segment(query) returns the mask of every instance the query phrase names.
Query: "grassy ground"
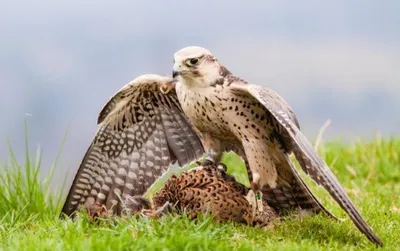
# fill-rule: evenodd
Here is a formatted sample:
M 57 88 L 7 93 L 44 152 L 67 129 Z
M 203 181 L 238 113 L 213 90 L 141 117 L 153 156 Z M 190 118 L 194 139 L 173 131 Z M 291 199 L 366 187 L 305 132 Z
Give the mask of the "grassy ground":
M 338 223 L 322 216 L 302 217 L 291 217 L 271 230 L 258 229 L 231 223 L 225 224 L 214 224 L 211 218 L 206 216 L 195 222 L 189 220 L 184 216 L 166 217 L 157 222 L 143 219 L 115 220 L 103 221 L 96 225 L 90 223 L 88 219 L 84 216 L 75 221 L 58 219 L 58 214 L 62 205 L 64 197 L 48 188 L 51 174 L 43 181 L 38 175 L 40 167 L 40 152 L 32 157 L 27 154 L 25 162 L 19 163 L 10 152 L 10 161 L 0 165 L 0 249 L 12 250 L 223 250 L 362 250 L 376 249 L 364 236 L 360 234 L 339 208 L 327 194 L 311 182 L 307 182 L 327 206 L 339 217 L 346 218 L 346 222 Z M 370 143 L 357 143 L 346 146 L 339 143 L 328 143 L 320 151 L 364 216 L 384 242 L 384 250 L 400 249 L 400 140 L 394 139 L 382 141 L 377 139 Z M 228 172 L 233 173 L 241 182 L 248 182 L 245 177 L 242 163 L 232 155 L 226 155 L 225 162 L 228 166 Z

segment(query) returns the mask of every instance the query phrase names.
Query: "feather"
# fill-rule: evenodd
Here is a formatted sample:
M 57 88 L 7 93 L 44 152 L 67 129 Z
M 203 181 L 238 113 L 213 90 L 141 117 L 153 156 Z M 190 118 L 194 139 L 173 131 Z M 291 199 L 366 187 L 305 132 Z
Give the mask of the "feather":
M 200 159 L 204 152 L 201 142 L 192 128 L 190 123 L 181 110 L 174 88 L 167 94 L 160 93 L 160 85 L 167 83 L 171 83 L 172 79 L 155 75 L 144 75 L 137 78 L 125 86 L 110 99 L 100 113 L 98 118 L 99 128 L 79 167 L 62 210 L 62 214 L 70 216 L 83 205 L 97 204 L 105 205 L 108 211 L 114 214 L 120 214 L 122 210 L 122 202 L 128 196 L 143 195 L 152 184 L 167 171 L 171 164 L 178 161 L 180 165 L 184 165 L 194 160 Z
M 257 85 L 235 83 L 230 85 L 230 91 L 239 95 L 246 95 L 261 103 L 266 109 L 276 124 L 277 129 L 290 143 L 291 149 L 296 157 L 305 173 L 309 175 L 315 182 L 325 188 L 335 200 L 349 216 L 359 230 L 370 240 L 378 245 L 383 245 L 380 239 L 362 217 L 352 202 L 335 176 L 314 149 L 312 145 L 299 129 L 295 122 L 291 118 L 290 109 L 287 104 L 278 94 L 271 90 Z

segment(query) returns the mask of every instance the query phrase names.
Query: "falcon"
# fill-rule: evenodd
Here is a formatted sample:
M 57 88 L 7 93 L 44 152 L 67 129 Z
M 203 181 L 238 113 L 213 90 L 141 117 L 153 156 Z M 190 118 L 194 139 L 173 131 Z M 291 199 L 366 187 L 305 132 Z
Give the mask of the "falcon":
M 183 111 L 192 123 L 196 132 L 199 136 L 209 159 L 216 163 L 220 162 L 223 151 L 232 150 L 238 153 L 244 159 L 252 175 L 251 187 L 255 194 L 265 191 L 271 198 L 274 194 L 278 204 L 284 205 L 291 202 L 287 198 L 288 191 L 297 191 L 294 199 L 307 197 L 302 194 L 308 194 L 309 199 L 319 204 L 300 179 L 296 170 L 290 160 L 289 155 L 293 153 L 304 171 L 318 184 L 325 188 L 335 200 L 350 217 L 358 229 L 371 241 L 379 245 L 383 245 L 381 241 L 362 217 L 333 173 L 317 153 L 309 141 L 300 130 L 299 123 L 294 112 L 287 102 L 275 92 L 270 89 L 257 85 L 251 84 L 234 75 L 213 56 L 209 50 L 196 46 L 190 46 L 177 51 L 174 55 L 173 76 L 177 81 L 175 88 L 179 102 Z

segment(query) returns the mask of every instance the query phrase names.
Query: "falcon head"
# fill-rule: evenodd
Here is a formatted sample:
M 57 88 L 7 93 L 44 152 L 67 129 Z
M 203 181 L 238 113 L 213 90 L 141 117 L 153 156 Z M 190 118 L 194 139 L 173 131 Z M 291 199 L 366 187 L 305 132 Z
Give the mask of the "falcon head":
M 228 72 L 208 50 L 204 48 L 196 46 L 189 46 L 177 51 L 174 55 L 173 77 L 192 87 L 207 87 L 213 84 L 223 78 Z

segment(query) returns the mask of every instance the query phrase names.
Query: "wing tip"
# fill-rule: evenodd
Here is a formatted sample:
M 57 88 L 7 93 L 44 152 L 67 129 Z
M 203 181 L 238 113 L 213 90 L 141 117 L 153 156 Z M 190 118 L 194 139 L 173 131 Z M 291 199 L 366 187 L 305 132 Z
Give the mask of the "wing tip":
M 368 239 L 369 240 L 375 244 L 376 246 L 383 247 L 383 243 L 381 240 L 369 225 L 363 220 L 362 220 L 359 228 L 360 230 Z
M 374 243 L 377 245 L 375 246 L 382 247 L 384 246 L 383 242 L 378 238 L 380 237 L 374 236 Z
M 370 241 L 374 243 L 377 247 L 382 247 L 384 246 L 382 241 L 381 240 L 372 230 L 371 228 L 369 232 L 368 230 L 368 233 L 364 233 Z
M 70 218 L 75 218 L 75 214 L 72 212 L 74 211 L 72 211 L 67 208 L 67 204 L 64 204 L 64 205 L 60 213 L 59 214 L 59 219 L 64 220 Z

